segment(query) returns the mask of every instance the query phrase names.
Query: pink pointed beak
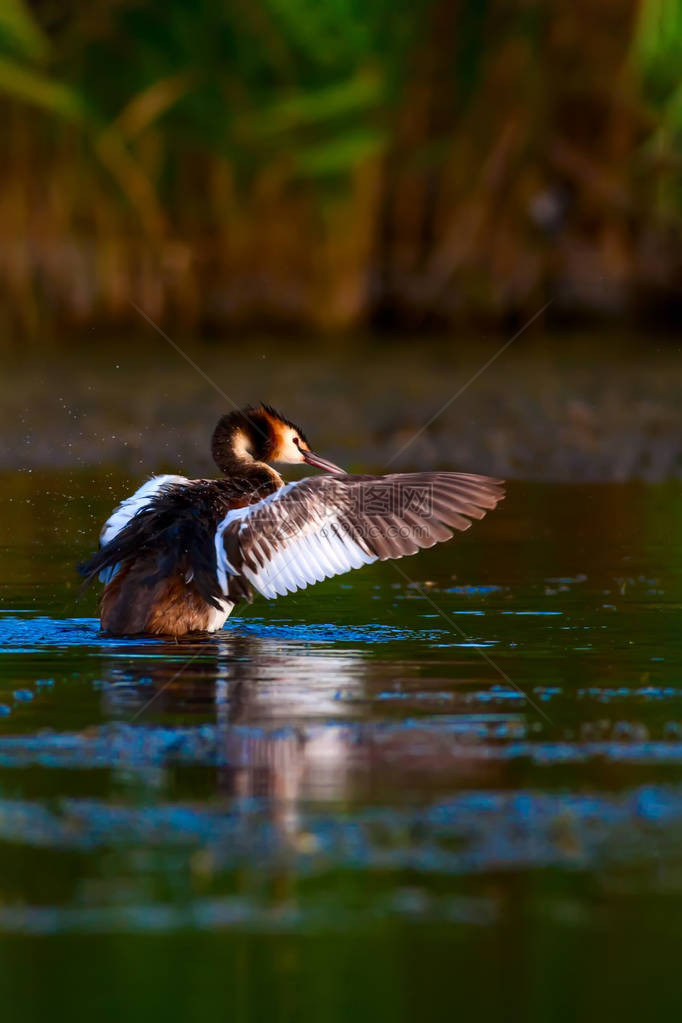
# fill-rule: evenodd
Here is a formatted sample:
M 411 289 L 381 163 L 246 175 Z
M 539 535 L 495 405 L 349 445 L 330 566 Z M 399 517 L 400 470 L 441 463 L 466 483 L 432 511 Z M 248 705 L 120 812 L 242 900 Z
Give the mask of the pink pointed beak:
M 330 461 L 308 450 L 301 449 L 301 453 L 305 462 L 312 466 L 333 474 L 345 474 L 345 470 L 339 467 Z

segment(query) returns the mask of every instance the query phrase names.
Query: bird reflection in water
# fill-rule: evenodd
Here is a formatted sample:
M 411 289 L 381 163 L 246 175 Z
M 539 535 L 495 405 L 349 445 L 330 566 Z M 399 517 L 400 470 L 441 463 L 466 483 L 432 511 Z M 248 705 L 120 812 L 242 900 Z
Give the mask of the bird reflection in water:
M 220 795 L 231 800 L 263 800 L 280 834 L 298 842 L 299 820 L 297 808 L 302 799 L 334 803 L 347 797 L 352 742 L 347 725 L 358 716 L 365 699 L 365 660 L 358 650 L 311 649 L 302 643 L 288 643 L 254 636 L 224 633 L 218 636 L 167 644 L 176 656 L 169 658 L 164 643 L 164 656 L 159 659 L 132 660 L 134 671 L 122 666 L 120 659 L 109 663 L 104 682 L 105 709 L 110 716 L 146 724 L 177 725 L 180 715 L 184 726 L 208 720 L 216 729 L 218 757 L 217 786 Z

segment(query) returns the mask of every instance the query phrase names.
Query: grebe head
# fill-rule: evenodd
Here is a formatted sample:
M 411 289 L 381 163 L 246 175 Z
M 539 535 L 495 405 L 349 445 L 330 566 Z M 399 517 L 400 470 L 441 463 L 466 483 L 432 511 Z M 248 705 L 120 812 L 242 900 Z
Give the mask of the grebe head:
M 313 452 L 303 431 L 295 424 L 269 405 L 262 404 L 258 406 L 249 406 L 224 415 L 217 424 L 212 438 L 212 455 L 217 465 L 225 472 L 230 472 L 251 462 L 271 463 L 275 462 L 291 464 L 305 463 L 331 473 L 342 474 L 344 470 Z

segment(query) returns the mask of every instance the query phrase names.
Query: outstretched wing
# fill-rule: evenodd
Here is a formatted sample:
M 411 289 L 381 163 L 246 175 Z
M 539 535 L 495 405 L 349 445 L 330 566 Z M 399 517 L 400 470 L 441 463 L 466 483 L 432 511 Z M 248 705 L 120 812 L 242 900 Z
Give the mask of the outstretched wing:
M 381 476 L 352 475 L 312 477 L 284 486 L 270 496 L 250 506 L 228 512 L 216 531 L 218 578 L 224 594 L 229 593 L 230 577 L 243 577 L 262 595 L 273 598 L 375 561 L 403 557 L 453 537 L 452 530 L 464 530 L 496 506 L 505 494 L 501 482 L 484 476 L 453 473 L 418 473 Z

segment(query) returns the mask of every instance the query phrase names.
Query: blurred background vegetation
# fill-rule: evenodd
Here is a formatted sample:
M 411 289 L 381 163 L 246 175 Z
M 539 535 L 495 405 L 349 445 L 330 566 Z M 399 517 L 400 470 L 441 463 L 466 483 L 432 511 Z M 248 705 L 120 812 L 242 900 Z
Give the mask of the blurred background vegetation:
M 44 337 L 68 329 L 139 324 L 131 299 L 157 321 L 192 332 L 267 327 L 330 329 L 409 327 L 420 330 L 467 324 L 507 326 L 532 314 L 551 297 L 554 319 L 674 321 L 682 280 L 680 161 L 682 157 L 682 0 L 300 0 L 102 0 L 90 5 L 70 0 L 0 0 L 0 99 L 3 119 L 0 203 L 0 319 L 5 337 Z

